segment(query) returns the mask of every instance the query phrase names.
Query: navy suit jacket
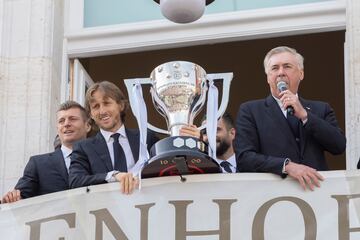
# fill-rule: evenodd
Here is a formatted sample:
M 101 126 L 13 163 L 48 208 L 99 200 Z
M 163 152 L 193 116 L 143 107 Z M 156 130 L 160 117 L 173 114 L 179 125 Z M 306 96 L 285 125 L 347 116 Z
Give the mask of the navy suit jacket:
M 99 184 L 106 183 L 106 176 L 108 172 L 113 171 L 113 166 L 111 160 L 109 151 L 105 140 L 100 131 L 95 136 L 76 143 L 73 147 L 73 151 L 71 157 L 71 161 L 69 177 L 70 188 L 80 187 Z M 137 162 L 139 155 L 140 134 L 138 130 L 134 129 L 125 129 L 129 143 L 135 162 Z M 149 148 L 158 140 L 155 135 L 148 132 L 147 144 Z
M 53 152 L 45 154 L 33 156 L 31 157 L 24 170 L 24 174 L 19 180 L 15 187 L 17 189 L 21 191 L 21 198 L 27 198 L 68 189 L 68 174 L 62 153 L 60 148 Z
M 339 127 L 333 110 L 330 105 L 324 102 L 307 100 L 300 98 L 300 101 L 308 113 L 308 118 L 307 123 L 303 126 L 299 124 L 300 132 L 300 144 L 298 145 L 286 119 L 275 99 L 271 95 L 264 99 L 247 102 L 241 105 L 238 114 L 236 121 L 236 137 L 234 143 L 239 170 L 249 172 L 269 172 L 282 175 L 282 169 L 285 158 L 289 158 L 294 162 L 306 165 L 318 170 L 328 170 L 328 166 L 325 159 L 324 150 L 334 154 L 340 154 L 344 152 L 346 145 L 346 140 L 342 131 Z

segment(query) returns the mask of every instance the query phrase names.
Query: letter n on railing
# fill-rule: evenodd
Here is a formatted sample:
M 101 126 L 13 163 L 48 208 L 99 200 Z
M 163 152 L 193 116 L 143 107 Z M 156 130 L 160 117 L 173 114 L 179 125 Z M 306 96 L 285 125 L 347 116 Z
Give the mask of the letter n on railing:
M 127 237 L 122 230 L 108 210 L 105 208 L 103 209 L 96 210 L 94 211 L 90 211 L 89 213 L 94 215 L 96 220 L 96 224 L 95 237 L 96 240 L 103 240 L 103 224 L 104 222 L 114 237 L 116 239 L 120 239 L 125 240 L 129 239 Z

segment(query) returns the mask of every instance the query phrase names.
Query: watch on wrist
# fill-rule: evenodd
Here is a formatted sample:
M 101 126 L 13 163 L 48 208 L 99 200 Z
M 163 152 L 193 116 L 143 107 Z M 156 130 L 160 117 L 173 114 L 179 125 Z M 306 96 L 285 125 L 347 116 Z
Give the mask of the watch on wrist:
M 286 170 L 286 166 L 292 161 L 288 158 L 286 158 L 283 165 L 283 172 L 282 170 L 283 174 L 287 174 Z
M 116 182 L 117 180 L 115 176 L 119 173 L 120 173 L 120 171 L 116 171 L 116 169 L 112 174 L 111 178 L 112 182 Z

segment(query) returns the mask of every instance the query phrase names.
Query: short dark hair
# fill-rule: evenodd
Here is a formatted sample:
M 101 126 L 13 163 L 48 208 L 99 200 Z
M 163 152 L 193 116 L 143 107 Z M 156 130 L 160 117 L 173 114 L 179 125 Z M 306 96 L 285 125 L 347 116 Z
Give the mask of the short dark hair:
M 226 111 L 225 111 L 223 115 L 219 118 L 220 119 L 218 120 L 223 119 L 226 129 L 229 130 L 232 128 L 236 128 L 235 127 L 234 121 L 230 113 Z M 206 115 L 204 115 L 201 122 L 207 121 L 206 120 Z M 206 128 L 204 128 L 201 133 L 204 134 L 206 134 Z
M 74 101 L 70 100 L 68 100 L 61 104 L 58 109 L 57 112 L 62 111 L 68 110 L 72 108 L 78 108 L 80 110 L 82 117 L 84 121 L 88 121 L 89 119 L 89 115 L 85 108 L 78 103 Z
M 232 128 L 236 128 L 235 127 L 234 121 L 230 113 L 229 112 L 225 112 L 220 119 L 224 119 L 223 120 L 228 131 L 229 130 Z
M 98 91 L 98 90 L 103 92 L 105 96 L 106 97 L 110 98 L 117 102 L 119 104 L 123 103 L 124 105 L 124 109 L 120 114 L 121 119 L 124 123 L 125 117 L 125 113 L 128 107 L 128 102 L 123 92 L 113 83 L 106 81 L 101 81 L 103 82 L 98 82 L 90 86 L 86 93 L 86 97 L 85 108 L 86 110 L 90 115 L 91 111 L 90 105 L 93 100 L 93 96 L 94 92 Z

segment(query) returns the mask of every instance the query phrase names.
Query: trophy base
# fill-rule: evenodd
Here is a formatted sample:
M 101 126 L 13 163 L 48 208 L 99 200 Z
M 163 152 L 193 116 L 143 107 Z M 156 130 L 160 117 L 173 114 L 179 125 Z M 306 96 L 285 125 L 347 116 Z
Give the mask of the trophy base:
M 161 140 L 154 145 L 151 150 L 151 158 L 148 164 L 143 169 L 141 174 L 142 178 L 146 178 L 166 176 L 177 176 L 193 174 L 216 173 L 221 173 L 221 169 L 217 162 L 207 155 L 206 147 L 205 143 L 196 138 L 179 136 L 177 137 L 169 137 Z

